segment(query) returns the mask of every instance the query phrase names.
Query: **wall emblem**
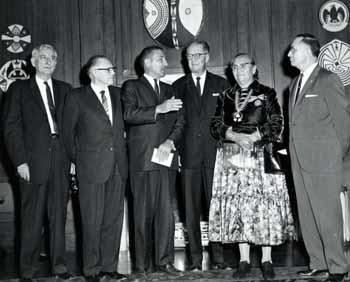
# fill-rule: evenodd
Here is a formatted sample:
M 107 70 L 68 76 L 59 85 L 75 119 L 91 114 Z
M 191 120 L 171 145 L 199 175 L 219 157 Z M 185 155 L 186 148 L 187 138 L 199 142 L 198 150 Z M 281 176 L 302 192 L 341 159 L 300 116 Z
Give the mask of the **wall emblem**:
M 27 45 L 31 44 L 31 36 L 27 30 L 21 25 L 17 24 L 13 24 L 13 25 L 8 26 L 7 30 L 1 35 L 1 39 L 5 44 L 7 48 L 8 51 L 12 53 L 18 53 L 23 52 Z
M 152 38 L 165 46 L 178 49 L 184 46 L 198 36 L 202 28 L 204 21 L 205 11 L 204 0 L 144 0 L 143 5 L 143 15 L 145 27 Z
M 332 72 L 336 73 L 340 78 L 344 86 L 350 85 L 350 45 L 346 43 L 336 39 L 334 40 L 322 46 L 318 59 L 319 65 Z
M 323 28 L 331 32 L 338 32 L 344 29 L 348 25 L 349 19 L 349 11 L 347 7 L 342 1 L 334 0 L 329 0 L 331 1 L 326 1 L 321 7 L 319 11 L 319 19 Z
M 0 69 L 0 87 L 3 92 L 6 92 L 11 83 L 18 79 L 23 80 L 28 79 L 29 77 L 26 70 L 26 66 L 27 64 L 25 60 L 15 59 L 17 60 L 11 60 L 5 63 Z

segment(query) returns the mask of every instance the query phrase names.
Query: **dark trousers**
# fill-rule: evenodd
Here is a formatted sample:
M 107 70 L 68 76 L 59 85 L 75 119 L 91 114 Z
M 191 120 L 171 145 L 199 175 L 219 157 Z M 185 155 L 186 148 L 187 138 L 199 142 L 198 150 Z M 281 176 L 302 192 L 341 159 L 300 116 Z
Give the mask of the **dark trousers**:
M 190 257 L 192 265 L 201 267 L 203 258 L 201 238 L 200 220 L 203 209 L 206 217 L 208 217 L 211 198 L 212 194 L 213 168 L 209 168 L 202 166 L 201 168 L 195 169 L 184 169 L 182 172 L 182 183 L 185 207 L 185 219 L 188 236 L 189 244 Z M 216 264 L 224 262 L 223 257 L 223 249 L 221 243 L 214 242 L 210 242 L 209 248 L 211 259 L 211 263 Z
M 61 153 L 57 139 L 52 139 L 53 143 L 50 168 L 48 178 L 46 182 L 42 184 L 37 184 L 20 179 L 21 209 L 21 240 L 20 263 L 20 273 L 22 277 L 30 278 L 34 276 L 39 267 L 39 256 L 41 247 L 42 231 L 45 215 L 47 214 L 49 229 L 50 258 L 52 271 L 55 274 L 67 272 L 65 261 L 65 231 L 66 213 L 68 194 L 68 175 L 65 175 L 63 168 Z
M 83 272 L 85 276 L 96 275 L 100 272 L 113 272 L 117 270 L 118 259 L 123 222 L 124 208 L 124 202 L 125 184 L 119 174 L 114 174 L 104 183 L 87 183 L 79 179 L 79 200 L 82 220 L 83 252 Z
M 303 240 L 310 259 L 310 268 L 315 269 L 327 269 L 332 273 L 343 273 L 347 272 L 349 266 L 343 250 L 342 219 L 340 198 L 340 194 L 342 182 L 342 170 L 341 166 L 328 172 L 305 171 L 300 166 L 295 149 L 292 145 L 290 149 L 291 154 L 293 178 L 297 200 L 299 220 L 302 233 Z
M 174 262 L 174 219 L 172 201 L 175 182 L 176 172 L 165 168 L 159 170 L 151 171 L 132 172 L 130 176 L 134 210 L 135 238 L 135 271 L 147 271 L 152 265 L 152 258 L 156 266 L 159 266 Z M 154 253 L 154 258 L 151 257 Z

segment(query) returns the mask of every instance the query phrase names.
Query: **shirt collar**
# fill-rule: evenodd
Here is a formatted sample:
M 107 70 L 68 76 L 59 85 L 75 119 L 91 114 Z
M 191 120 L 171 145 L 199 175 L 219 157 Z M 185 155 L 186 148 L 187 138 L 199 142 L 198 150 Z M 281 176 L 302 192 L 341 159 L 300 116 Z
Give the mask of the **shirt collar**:
M 38 85 L 43 85 L 46 81 L 50 87 L 51 89 L 52 87 L 52 80 L 51 78 L 47 80 L 44 80 L 39 77 L 36 75 L 35 74 L 35 78 Z
M 155 87 L 154 82 L 155 79 L 158 81 L 158 85 L 159 83 L 159 79 L 158 79 L 154 78 L 149 75 L 145 73 L 144 72 L 144 76 L 148 82 L 152 85 L 153 89 Z
M 90 85 L 93 90 L 96 94 L 100 94 L 101 91 L 105 91 L 107 94 L 108 90 L 108 87 L 102 87 L 92 83 Z
M 315 63 L 314 63 L 307 68 L 303 73 L 302 71 L 303 76 L 303 80 L 306 81 L 307 79 L 311 74 L 318 64 L 317 62 Z
M 192 73 L 191 72 L 192 78 L 193 80 L 196 85 L 197 79 L 197 77 L 200 77 L 200 82 L 203 83 L 204 83 L 205 79 L 206 79 L 207 71 L 206 71 L 201 75 L 199 76 Z

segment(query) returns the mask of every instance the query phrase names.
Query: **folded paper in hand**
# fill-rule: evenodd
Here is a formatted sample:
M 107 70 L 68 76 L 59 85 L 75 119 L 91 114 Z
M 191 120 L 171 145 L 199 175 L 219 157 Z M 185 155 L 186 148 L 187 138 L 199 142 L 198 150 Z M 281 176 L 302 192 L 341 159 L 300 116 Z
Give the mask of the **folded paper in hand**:
M 166 154 L 164 153 L 160 153 L 159 149 L 158 148 L 154 148 L 151 160 L 151 162 L 155 163 L 168 167 L 170 167 L 174 156 L 174 153 L 170 153 Z

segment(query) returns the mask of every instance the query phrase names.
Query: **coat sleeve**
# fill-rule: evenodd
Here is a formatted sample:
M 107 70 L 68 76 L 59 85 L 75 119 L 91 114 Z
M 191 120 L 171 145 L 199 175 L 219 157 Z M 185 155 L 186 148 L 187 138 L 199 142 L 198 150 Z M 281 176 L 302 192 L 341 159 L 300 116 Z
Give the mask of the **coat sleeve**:
M 124 112 L 124 119 L 127 124 L 136 125 L 147 124 L 156 122 L 156 118 L 155 111 L 156 106 L 139 106 L 138 95 L 139 95 L 138 90 L 135 86 L 135 82 L 131 81 L 128 81 L 123 84 L 122 89 L 122 100 Z
M 21 164 L 28 163 L 28 158 L 24 142 L 23 124 L 22 111 L 22 104 L 23 86 L 15 82 L 11 85 L 6 94 L 7 95 L 6 108 L 7 113 L 5 113 L 4 118 L 4 141 L 10 157 L 15 166 L 17 167 Z
M 168 138 L 169 139 L 174 141 L 176 147 L 178 148 L 181 142 L 182 137 L 183 138 L 185 122 L 185 113 L 184 104 L 181 109 L 177 112 L 177 117 L 174 125 Z M 174 96 L 179 99 L 181 99 L 181 94 L 180 94 L 173 88 L 175 90 L 171 90 L 175 93 L 171 96 Z
M 76 159 L 76 144 L 75 140 L 77 123 L 79 118 L 80 108 L 76 95 L 78 95 L 73 91 L 67 94 L 66 100 L 63 111 L 63 127 L 62 132 L 64 144 L 68 155 L 71 161 L 75 163 Z
M 223 111 L 225 96 L 225 92 L 221 93 L 217 100 L 217 103 L 215 113 L 211 120 L 210 129 L 211 135 L 216 139 L 220 141 L 225 139 L 226 132 L 229 127 L 229 126 L 224 123 Z
M 282 132 L 283 128 L 283 118 L 280 105 L 279 105 L 277 97 L 275 90 L 271 89 L 269 93 L 267 93 L 266 106 L 265 111 L 266 109 L 266 118 L 267 116 L 266 122 L 259 126 L 259 130 L 262 138 L 262 140 L 273 141 L 278 140 Z

